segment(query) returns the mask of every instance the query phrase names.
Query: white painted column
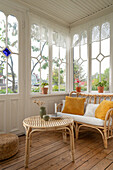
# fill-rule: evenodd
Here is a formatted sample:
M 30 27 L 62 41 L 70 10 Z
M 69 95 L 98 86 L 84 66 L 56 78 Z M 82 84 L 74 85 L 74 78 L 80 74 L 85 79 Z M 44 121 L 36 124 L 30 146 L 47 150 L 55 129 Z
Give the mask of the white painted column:
M 113 93 L 113 20 L 110 25 L 111 34 L 110 43 L 110 69 L 109 82 L 110 93 Z

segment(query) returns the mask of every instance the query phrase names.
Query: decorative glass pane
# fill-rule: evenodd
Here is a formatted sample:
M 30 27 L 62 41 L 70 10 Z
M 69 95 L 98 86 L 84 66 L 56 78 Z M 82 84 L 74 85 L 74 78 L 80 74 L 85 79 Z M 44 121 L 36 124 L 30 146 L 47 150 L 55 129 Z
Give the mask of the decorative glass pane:
M 9 47 L 6 48 L 2 51 L 5 57 L 8 57 L 11 53 L 11 51 L 7 48 Z
M 18 51 L 18 22 L 16 18 L 17 17 L 15 17 L 11 15 L 9 15 L 8 18 L 8 45 L 10 50 L 11 48 L 11 51 L 17 53 Z
M 75 46 L 79 45 L 79 35 L 77 34 L 75 34 L 73 38 L 73 46 Z
M 6 58 L 0 51 L 0 94 L 5 94 L 6 92 Z
M 31 26 L 31 56 L 33 57 L 37 57 L 40 53 L 40 43 L 39 30 L 39 26 L 34 24 L 34 25 Z
M 103 24 L 102 23 L 101 32 L 101 40 L 102 40 L 106 39 L 110 37 L 110 24 L 111 23 L 107 22 Z
M 66 64 L 64 62 L 62 65 L 61 63 L 60 70 L 60 91 L 65 91 L 66 85 Z
M 0 48 L 3 50 L 5 48 L 6 44 L 6 17 L 3 12 L 0 11 Z
M 40 27 L 38 25 L 34 24 L 32 24 L 31 27 L 31 39 L 38 40 L 36 41 L 40 40 Z
M 104 89 L 106 91 L 110 90 L 109 89 L 109 78 L 110 64 L 110 57 L 105 57 L 107 58 L 104 58 L 101 64 L 101 80 L 106 80 L 107 82 L 106 88 L 105 86 Z
M 104 56 L 101 54 L 99 54 L 97 58 L 100 62 L 104 59 Z
M 53 32 L 53 37 L 52 42 L 55 46 L 57 43 L 58 37 L 58 33 L 57 32 Z
M 74 49 L 74 60 L 80 59 L 79 58 L 79 46 L 75 46 Z
M 83 62 L 83 59 L 81 58 L 80 57 L 77 61 L 80 66 Z
M 81 57 L 83 60 L 87 60 L 87 44 L 83 45 L 81 47 Z
M 96 85 L 99 81 L 99 65 L 100 63 L 95 59 L 93 59 L 92 62 L 92 89 L 93 91 L 97 90 L 97 86 Z
M 99 42 L 93 42 L 92 45 L 92 58 L 96 58 L 98 56 L 99 52 Z
M 14 54 L 11 54 L 8 59 L 8 93 L 18 93 L 18 55 Z
M 53 63 L 52 68 L 52 91 L 59 91 L 59 86 L 58 88 L 59 82 L 59 67 L 57 67 L 57 64 Z
M 87 44 L 87 31 L 85 31 L 81 33 L 81 45 L 83 45 Z
M 47 28 L 43 26 L 42 29 L 41 36 L 41 40 L 49 42 L 48 41 L 48 29 Z
M 110 54 L 110 38 L 106 39 L 101 41 L 101 53 L 105 56 L 111 55 Z
M 100 40 L 100 28 L 101 27 L 97 26 L 93 28 L 92 33 L 92 42 L 95 42 Z

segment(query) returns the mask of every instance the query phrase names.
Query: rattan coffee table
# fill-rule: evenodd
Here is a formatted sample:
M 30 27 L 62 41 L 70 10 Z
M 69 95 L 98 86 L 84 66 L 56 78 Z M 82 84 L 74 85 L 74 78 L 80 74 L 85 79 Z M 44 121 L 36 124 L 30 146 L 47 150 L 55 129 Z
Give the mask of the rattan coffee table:
M 65 133 L 69 133 L 70 135 L 70 145 L 71 149 L 72 161 L 74 161 L 74 134 L 73 129 L 74 123 L 72 118 L 67 116 L 63 116 L 59 119 L 51 119 L 48 121 L 44 121 L 44 120 L 39 117 L 41 116 L 31 116 L 33 117 L 29 117 L 23 120 L 23 126 L 25 127 L 26 133 L 26 139 L 25 156 L 25 167 L 28 167 L 29 159 L 29 149 L 31 142 L 31 135 L 33 132 L 40 131 L 55 131 L 60 130 L 64 132 Z

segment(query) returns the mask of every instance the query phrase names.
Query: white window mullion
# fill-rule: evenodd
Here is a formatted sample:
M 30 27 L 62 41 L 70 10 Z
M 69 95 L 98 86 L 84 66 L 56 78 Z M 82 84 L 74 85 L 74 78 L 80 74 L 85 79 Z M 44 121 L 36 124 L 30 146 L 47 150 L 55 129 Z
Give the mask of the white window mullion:
M 8 56 L 6 59 L 6 94 L 8 94 Z M 6 46 L 8 46 L 8 16 L 6 16 Z
M 40 93 L 41 91 L 41 85 L 42 81 L 41 76 L 41 62 L 40 65 Z
M 101 62 L 99 62 L 99 80 L 101 83 Z
M 58 76 L 58 88 L 60 92 L 60 67 L 59 65 Z M 59 60 L 60 58 L 60 46 L 59 48 Z
M 99 52 L 101 55 L 101 26 L 100 28 L 100 34 L 99 47 Z M 99 80 L 101 83 L 101 62 L 99 62 Z
M 53 93 L 52 92 L 52 45 L 50 45 L 49 48 L 49 94 Z
M 91 81 L 92 81 L 91 78 L 92 73 L 90 72 L 92 72 L 91 65 L 92 65 L 91 58 L 92 57 L 91 54 L 91 43 L 89 42 L 91 38 L 89 37 L 91 36 L 89 31 L 88 33 L 87 37 L 88 35 L 87 40 L 87 66 L 88 64 L 87 73 L 87 92 L 89 93 L 91 90 L 91 84 L 92 86 Z
M 52 50 L 52 30 L 49 30 L 49 39 L 50 37 L 49 42 L 49 62 L 48 60 L 49 64 L 49 94 L 53 93 L 52 92 L 52 53 L 53 55 Z

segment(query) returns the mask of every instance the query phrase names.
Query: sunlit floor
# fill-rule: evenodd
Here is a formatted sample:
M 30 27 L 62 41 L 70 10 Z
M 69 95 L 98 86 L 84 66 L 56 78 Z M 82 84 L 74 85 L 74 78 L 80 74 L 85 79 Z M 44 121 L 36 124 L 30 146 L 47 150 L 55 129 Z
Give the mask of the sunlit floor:
M 113 139 L 109 139 L 108 145 L 108 149 L 104 149 L 102 140 L 100 134 L 94 132 L 88 131 L 86 131 L 79 134 L 79 140 L 75 141 L 75 163 L 71 162 L 70 148 L 69 143 L 69 136 L 68 138 L 68 142 L 66 143 L 63 142 L 61 133 L 51 132 L 45 132 L 35 133 L 33 136 L 33 141 L 32 146 L 30 152 L 29 168 L 26 169 L 43 170 L 60 170 L 58 169 L 67 170 L 81 169 L 86 170 L 90 169 L 97 170 L 101 170 L 105 169 L 109 170 L 113 170 Z M 4 169 L 13 170 L 19 169 L 24 170 L 25 144 L 25 136 L 21 136 L 20 138 L 19 136 L 19 151 L 16 155 L 9 159 L 0 162 L 0 170 Z

